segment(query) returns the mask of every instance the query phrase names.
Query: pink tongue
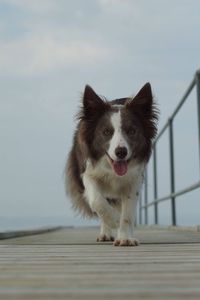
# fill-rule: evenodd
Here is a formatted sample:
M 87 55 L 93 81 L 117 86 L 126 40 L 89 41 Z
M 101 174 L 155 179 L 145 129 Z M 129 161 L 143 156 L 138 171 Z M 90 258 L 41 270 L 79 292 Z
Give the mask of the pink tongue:
M 127 167 L 127 162 L 125 161 L 114 161 L 113 164 L 113 168 L 116 174 L 120 176 L 122 176 L 126 174 L 127 173 L 128 165 Z

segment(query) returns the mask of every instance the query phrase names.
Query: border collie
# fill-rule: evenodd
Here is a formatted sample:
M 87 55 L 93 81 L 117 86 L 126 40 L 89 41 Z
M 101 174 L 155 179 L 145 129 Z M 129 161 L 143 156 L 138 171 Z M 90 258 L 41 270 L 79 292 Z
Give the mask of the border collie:
M 133 231 L 136 206 L 142 183 L 144 170 L 151 154 L 152 142 L 156 135 L 157 129 L 158 111 L 152 97 L 151 85 L 147 82 L 136 96 L 108 101 L 104 98 L 99 96 L 95 92 L 90 86 L 86 85 L 82 100 L 83 104 L 78 116 L 78 125 L 74 136 L 73 145 L 67 161 L 66 170 L 66 189 L 72 201 L 73 208 L 85 216 L 92 217 L 99 217 L 101 223 L 100 234 L 96 241 L 114 241 L 114 246 L 136 246 L 140 243 L 134 238 Z M 112 235 L 112 229 L 117 229 L 117 236 L 115 241 Z

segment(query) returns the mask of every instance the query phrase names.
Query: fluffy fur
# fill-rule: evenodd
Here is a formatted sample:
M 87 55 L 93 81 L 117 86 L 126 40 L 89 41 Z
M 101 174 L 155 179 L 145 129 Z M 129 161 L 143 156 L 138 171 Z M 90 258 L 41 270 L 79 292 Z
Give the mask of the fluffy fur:
M 158 112 L 152 97 L 151 87 L 148 82 L 138 93 L 134 98 L 124 98 L 108 101 L 97 95 L 91 87 L 86 85 L 82 101 L 82 106 L 78 115 L 78 124 L 75 132 L 72 149 L 69 155 L 66 167 L 66 189 L 71 198 L 74 209 L 80 212 L 83 216 L 92 217 L 99 217 L 101 221 L 101 230 L 97 241 L 110 241 L 114 239 L 111 231 L 113 227 L 119 230 L 113 245 L 130 246 L 138 245 L 138 241 L 133 236 L 133 231 L 135 212 L 136 206 L 142 183 L 144 169 L 151 155 L 152 142 L 156 135 L 157 129 Z

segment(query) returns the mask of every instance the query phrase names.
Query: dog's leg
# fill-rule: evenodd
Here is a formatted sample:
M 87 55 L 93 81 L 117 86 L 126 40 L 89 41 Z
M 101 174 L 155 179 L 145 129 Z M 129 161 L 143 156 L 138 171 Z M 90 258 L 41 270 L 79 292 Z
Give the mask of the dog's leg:
M 84 192 L 85 197 L 89 204 L 93 212 L 96 212 L 98 216 L 101 220 L 103 223 L 112 228 L 118 228 L 119 226 L 120 216 L 118 212 L 110 206 L 107 200 L 103 196 L 100 191 L 95 181 L 88 176 L 84 175 L 83 176 L 83 181 L 85 188 L 85 194 Z
M 136 203 L 136 199 L 132 199 L 127 197 L 128 198 L 123 198 L 122 203 L 122 208 L 120 220 L 120 225 L 118 231 L 117 239 L 114 241 L 114 245 L 117 246 L 135 246 L 139 245 L 139 242 L 133 236 L 134 221 L 134 217 L 133 213 L 135 209 Z
M 110 227 L 102 221 L 101 223 L 100 234 L 98 238 L 97 237 L 97 242 L 103 242 L 114 241 L 114 237 L 112 235 L 112 231 Z
M 139 189 L 140 185 L 138 185 L 133 188 L 132 195 L 131 197 L 124 197 L 122 198 L 121 209 L 120 223 L 118 231 L 117 239 L 114 241 L 114 245 L 117 246 L 137 246 L 139 245 L 139 241 L 133 237 L 133 233 L 135 216 L 135 212 L 138 198 L 139 194 Z

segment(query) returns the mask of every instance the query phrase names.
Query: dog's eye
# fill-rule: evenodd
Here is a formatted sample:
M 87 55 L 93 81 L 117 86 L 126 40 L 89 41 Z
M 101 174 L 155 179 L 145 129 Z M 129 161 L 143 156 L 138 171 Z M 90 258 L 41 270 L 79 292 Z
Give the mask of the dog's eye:
M 112 130 L 108 128 L 106 128 L 103 130 L 103 134 L 106 136 L 111 136 L 112 134 Z
M 135 135 L 136 131 L 136 129 L 134 128 L 129 128 L 127 131 L 128 135 Z

